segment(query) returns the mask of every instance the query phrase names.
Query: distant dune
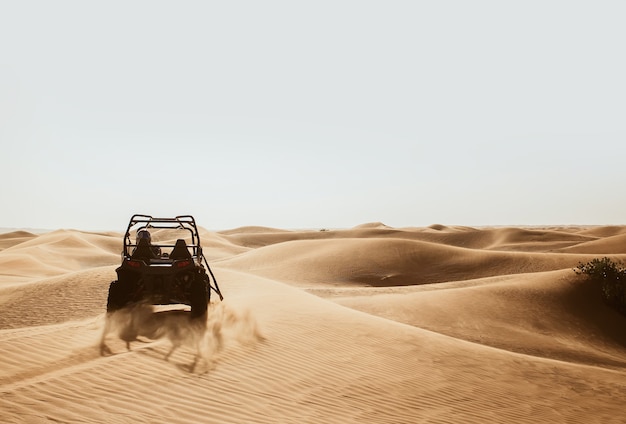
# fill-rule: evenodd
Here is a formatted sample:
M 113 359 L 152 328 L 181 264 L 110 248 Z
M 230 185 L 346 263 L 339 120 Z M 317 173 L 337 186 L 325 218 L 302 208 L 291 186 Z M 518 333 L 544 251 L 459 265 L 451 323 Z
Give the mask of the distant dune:
M 429 227 L 393 228 L 375 221 L 347 229 L 319 230 L 288 230 L 252 226 L 217 232 L 201 230 L 204 250 L 226 299 L 212 299 L 203 365 L 190 373 L 194 350 L 185 344 L 165 361 L 171 343 L 167 338 L 134 342 L 129 352 L 121 339 L 110 338 L 111 355 L 101 356 L 98 346 L 104 327 L 107 291 L 120 260 L 122 233 L 60 230 L 39 234 L 22 230 L 0 233 L 0 422 L 95 422 L 388 423 L 446 422 L 453 423 L 626 422 L 622 396 L 626 391 L 626 319 L 602 303 L 597 289 L 571 270 L 579 263 L 603 256 L 626 261 L 626 226 L 491 227 L 479 228 L 434 224 Z

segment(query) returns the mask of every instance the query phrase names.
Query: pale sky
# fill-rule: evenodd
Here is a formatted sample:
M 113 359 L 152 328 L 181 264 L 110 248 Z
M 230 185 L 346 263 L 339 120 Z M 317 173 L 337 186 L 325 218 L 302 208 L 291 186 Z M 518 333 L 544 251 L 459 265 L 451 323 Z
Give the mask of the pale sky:
M 253 225 L 287 228 L 344 228 L 378 220 L 390 226 L 472 225 L 626 224 L 626 1 L 483 1 L 362 1 L 0 1 L 0 227 L 69 228 L 88 230 L 123 230 L 133 212 L 164 216 L 193 213 L 201 226 L 217 230 Z

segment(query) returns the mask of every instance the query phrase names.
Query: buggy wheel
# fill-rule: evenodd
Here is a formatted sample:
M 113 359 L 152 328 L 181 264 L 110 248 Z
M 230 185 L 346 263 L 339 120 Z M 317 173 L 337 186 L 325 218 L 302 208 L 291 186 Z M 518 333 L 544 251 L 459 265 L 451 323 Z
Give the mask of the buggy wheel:
M 205 285 L 207 294 L 207 303 L 210 303 L 211 299 L 211 288 L 209 276 L 205 273 L 202 274 L 202 279 Z
M 191 318 L 196 318 L 202 316 L 206 313 L 208 307 L 208 303 L 209 299 L 206 284 L 204 279 L 196 277 L 192 280 L 190 288 L 190 298 L 191 314 Z
M 127 304 L 129 300 L 127 294 L 124 289 L 117 280 L 110 283 L 107 302 L 107 312 L 112 312 L 118 310 L 122 308 Z

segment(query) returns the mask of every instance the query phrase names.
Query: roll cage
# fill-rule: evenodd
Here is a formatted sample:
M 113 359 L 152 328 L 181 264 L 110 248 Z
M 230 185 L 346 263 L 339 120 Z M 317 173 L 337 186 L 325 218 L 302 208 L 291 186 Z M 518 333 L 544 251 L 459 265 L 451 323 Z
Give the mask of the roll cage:
M 202 259 L 202 250 L 200 242 L 200 238 L 195 220 L 192 215 L 183 215 L 172 218 L 157 218 L 149 215 L 136 214 L 131 217 L 124 238 L 123 257 L 131 257 L 132 251 L 139 245 L 132 240 L 132 236 L 141 230 L 182 230 L 189 233 L 189 238 L 186 243 L 193 257 Z M 165 248 L 174 248 L 176 243 L 161 243 L 153 241 L 152 245 L 156 247 Z

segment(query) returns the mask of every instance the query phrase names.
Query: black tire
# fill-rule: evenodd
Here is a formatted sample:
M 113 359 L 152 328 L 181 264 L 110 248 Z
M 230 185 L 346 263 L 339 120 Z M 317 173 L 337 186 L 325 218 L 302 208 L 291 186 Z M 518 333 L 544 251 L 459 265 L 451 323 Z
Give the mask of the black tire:
M 110 283 L 107 302 L 107 312 L 112 312 L 123 308 L 127 304 L 129 300 L 123 286 L 117 281 L 114 281 Z
M 210 303 L 211 297 L 211 289 L 210 282 L 209 278 L 207 274 L 203 273 L 202 275 L 202 279 L 204 282 L 206 288 L 207 294 L 207 303 Z
M 200 317 L 206 314 L 208 306 L 209 297 L 205 281 L 199 275 L 192 280 L 190 288 L 190 298 L 191 314 L 191 318 L 195 318 Z

